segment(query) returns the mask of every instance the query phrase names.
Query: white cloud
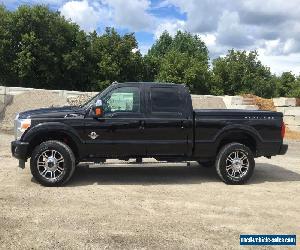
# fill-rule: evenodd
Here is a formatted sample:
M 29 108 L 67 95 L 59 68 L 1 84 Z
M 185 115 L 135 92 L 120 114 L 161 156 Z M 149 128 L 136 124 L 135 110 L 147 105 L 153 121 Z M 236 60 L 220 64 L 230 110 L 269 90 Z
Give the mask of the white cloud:
M 85 0 L 81 1 L 70 1 L 64 4 L 59 10 L 60 11 L 62 15 L 76 23 L 84 30 L 90 32 L 94 30 L 96 30 L 100 23 L 101 19 L 107 15 L 104 10 L 99 7 L 99 5 L 94 4 L 89 4 L 89 2 Z
M 289 39 L 284 43 L 283 49 L 283 53 L 286 54 L 296 53 L 300 51 L 300 46 L 299 41 L 297 41 L 293 38 Z
M 44 1 L 36 0 L 24 0 L 20 1 L 16 0 L 0 0 L 0 4 L 8 5 L 11 4 L 17 5 L 24 4 L 37 4 L 52 5 L 59 6 L 65 2 L 65 0 L 42 0 Z
M 170 4 L 172 4 L 180 9 L 184 14 L 185 12 L 187 16 L 186 27 L 190 32 L 204 33 L 211 32 L 217 29 L 217 25 L 219 17 L 222 13 L 223 8 L 219 7 L 226 5 L 227 0 L 200 0 L 202 1 L 192 0 L 187 1 L 185 0 L 165 0 Z
M 124 0 L 105 0 L 105 2 L 112 10 L 112 17 L 114 21 L 119 27 L 128 28 L 134 31 L 151 31 L 155 28 L 156 22 L 156 18 L 152 15 L 149 12 L 151 2 L 148 0 L 132 0 L 128 1 Z
M 300 73 L 300 0 L 292 0 L 288 1 L 284 0 L 245 0 L 241 1 L 231 0 L 164 0 L 162 6 L 167 6 L 172 5 L 179 8 L 180 12 L 186 14 L 185 27 L 186 30 L 197 34 L 205 41 L 206 36 L 210 35 L 212 40 L 206 41 L 212 58 L 225 54 L 229 48 L 250 50 L 257 49 L 261 55 L 262 62 L 271 66 L 271 71 L 279 73 L 286 70 L 291 70 L 295 73 Z
M 231 46 L 235 48 L 244 48 L 253 44 L 253 40 L 252 39 L 248 34 L 246 29 L 240 23 L 240 21 L 239 16 L 237 12 L 233 12 L 225 11 L 224 12 L 220 18 L 218 25 L 217 34 L 217 43 L 227 46 Z
M 248 50 L 257 49 L 261 55 L 262 62 L 271 66 L 272 72 L 280 72 L 291 69 L 295 73 L 300 73 L 300 0 L 253 0 L 166 0 L 155 2 L 148 0 L 48 0 L 41 1 L 36 0 L 22 0 L 22 3 L 34 4 L 41 3 L 53 6 L 61 6 L 59 10 L 66 17 L 77 23 L 86 31 L 91 31 L 99 27 L 110 26 L 127 29 L 131 31 L 146 31 L 152 33 L 157 39 L 165 29 L 173 36 L 179 30 L 186 30 L 200 36 L 209 48 L 211 59 L 224 54 L 231 48 Z M 159 11 L 173 6 L 187 17 L 183 19 L 162 16 Z M 150 46 L 148 40 L 146 44 L 141 44 L 140 49 L 141 53 L 145 54 Z M 20 5 L 21 1 L 13 0 L 3 0 L 3 4 L 11 4 Z
M 184 30 L 185 26 L 185 21 L 181 20 L 164 20 L 157 26 L 155 32 L 154 30 L 154 35 L 156 39 L 159 38 L 161 34 L 165 31 L 166 31 L 172 36 L 174 36 L 178 30 Z
M 250 49 L 255 48 L 266 41 L 280 39 L 279 52 L 287 54 L 291 53 L 300 52 L 300 46 L 296 46 L 300 41 L 300 17 L 299 19 L 300 7 L 300 0 L 290 0 L 292 1 L 280 0 L 248 0 L 239 1 L 233 0 L 200 0 L 202 1 L 192 0 L 188 1 L 184 0 L 165 0 L 163 5 L 171 4 L 179 8 L 187 16 L 186 25 L 186 30 L 196 33 L 217 33 L 217 43 L 221 46 L 225 45 L 234 48 L 246 48 Z
M 199 33 L 201 34 L 197 34 L 201 39 L 204 43 L 205 41 L 206 46 L 211 47 L 216 45 L 216 35 L 214 34 L 203 34 Z
M 280 56 L 268 55 L 264 54 L 263 51 L 259 50 L 259 58 L 262 62 L 263 64 L 269 66 L 272 72 L 277 74 L 278 75 L 279 75 L 283 72 L 292 71 L 294 74 L 299 75 L 300 73 L 300 53 L 290 54 L 289 56 L 279 55 Z
M 271 15 L 272 16 L 276 15 L 293 16 L 297 18 L 299 15 L 300 8 L 299 1 L 297 0 L 292 0 L 288 1 L 284 0 L 264 0 L 262 5 L 262 0 L 243 0 L 241 4 L 242 8 L 251 12 L 265 13 L 265 16 Z

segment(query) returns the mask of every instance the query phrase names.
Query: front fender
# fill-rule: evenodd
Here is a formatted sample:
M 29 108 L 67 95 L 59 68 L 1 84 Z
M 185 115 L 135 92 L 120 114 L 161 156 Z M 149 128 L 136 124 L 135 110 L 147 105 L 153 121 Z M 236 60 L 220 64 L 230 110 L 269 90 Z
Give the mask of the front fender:
M 21 139 L 22 141 L 30 143 L 31 141 L 41 135 L 46 133 L 57 132 L 63 133 L 69 136 L 74 142 L 78 146 L 83 143 L 77 131 L 72 127 L 66 124 L 59 122 L 47 122 L 43 123 L 40 123 L 36 125 L 31 128 L 25 133 L 23 135 Z

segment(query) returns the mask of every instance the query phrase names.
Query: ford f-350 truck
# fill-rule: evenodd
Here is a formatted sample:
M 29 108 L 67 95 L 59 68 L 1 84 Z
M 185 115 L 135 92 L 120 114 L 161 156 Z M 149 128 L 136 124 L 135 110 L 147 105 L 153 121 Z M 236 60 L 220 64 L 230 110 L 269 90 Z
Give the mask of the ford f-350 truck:
M 204 165 L 214 165 L 218 175 L 226 184 L 244 184 L 253 174 L 255 163 L 254 158 L 262 156 L 268 157 L 285 154 L 288 146 L 283 143 L 285 129 L 282 113 L 269 111 L 229 110 L 208 109 L 202 110 L 193 110 L 191 96 L 186 85 L 154 83 L 114 83 L 83 105 L 54 108 L 39 109 L 19 113 L 15 120 L 15 140 L 11 144 L 12 155 L 19 160 L 19 166 L 24 168 L 26 160 L 30 158 L 30 165 L 31 173 L 37 181 L 46 186 L 56 186 L 65 184 L 72 176 L 77 164 L 81 162 L 102 162 L 109 158 L 121 159 L 153 157 L 160 161 L 196 161 Z

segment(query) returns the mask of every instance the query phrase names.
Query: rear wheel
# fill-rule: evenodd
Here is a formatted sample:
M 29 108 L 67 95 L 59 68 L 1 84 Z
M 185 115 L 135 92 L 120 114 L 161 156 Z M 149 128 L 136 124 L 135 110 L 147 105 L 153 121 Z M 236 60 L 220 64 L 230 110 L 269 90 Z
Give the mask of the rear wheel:
M 255 163 L 253 154 L 251 150 L 243 144 L 237 143 L 231 143 L 224 146 L 219 152 L 216 161 L 216 169 L 219 176 L 225 183 L 230 184 L 244 184 L 249 180 L 253 173 L 255 167 Z
M 73 153 L 69 146 L 59 141 L 46 141 L 37 146 L 34 150 L 31 157 L 30 164 L 31 173 L 38 182 L 45 186 L 59 186 L 65 184 L 72 176 L 74 172 L 75 168 L 75 158 Z

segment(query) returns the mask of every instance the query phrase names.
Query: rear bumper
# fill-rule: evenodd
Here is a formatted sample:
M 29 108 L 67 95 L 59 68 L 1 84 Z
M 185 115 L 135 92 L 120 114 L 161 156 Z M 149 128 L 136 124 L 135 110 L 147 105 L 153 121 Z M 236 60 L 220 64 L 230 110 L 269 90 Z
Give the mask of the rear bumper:
M 18 141 L 12 141 L 11 144 L 11 149 L 12 155 L 16 158 L 20 160 L 26 161 L 27 160 L 27 156 L 29 144 L 28 142 L 23 142 L 16 140 Z
M 281 155 L 287 154 L 286 153 L 288 149 L 288 145 L 286 144 L 282 144 L 280 150 L 278 154 Z

